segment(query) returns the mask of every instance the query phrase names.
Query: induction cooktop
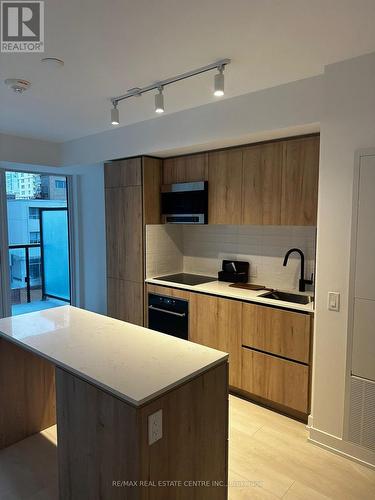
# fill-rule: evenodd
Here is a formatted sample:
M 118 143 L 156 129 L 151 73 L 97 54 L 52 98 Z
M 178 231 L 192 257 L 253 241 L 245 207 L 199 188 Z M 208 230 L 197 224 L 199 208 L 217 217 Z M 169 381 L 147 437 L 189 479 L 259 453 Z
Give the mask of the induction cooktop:
M 192 286 L 210 282 L 217 281 L 217 278 L 208 276 L 191 274 L 185 273 L 178 273 L 178 274 L 156 277 L 158 278 L 154 278 L 158 280 L 164 281 Z

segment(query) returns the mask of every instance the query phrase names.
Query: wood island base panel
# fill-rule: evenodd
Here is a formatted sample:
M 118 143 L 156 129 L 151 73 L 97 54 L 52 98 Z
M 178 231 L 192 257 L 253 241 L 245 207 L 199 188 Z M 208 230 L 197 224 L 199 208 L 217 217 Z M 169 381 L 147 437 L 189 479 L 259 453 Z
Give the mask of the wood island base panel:
M 57 451 L 60 500 L 207 500 L 227 500 L 228 464 L 228 355 L 222 352 L 69 306 L 57 308 L 0 320 L 0 450 L 57 423 L 58 444 Z
M 101 499 L 116 500 L 174 500 L 178 498 L 182 500 L 225 500 L 227 496 L 227 438 L 228 421 L 227 362 L 138 409 L 129 405 L 62 370 L 57 369 L 57 402 L 62 411 L 57 415 L 60 499 L 97 500 Z M 163 420 L 163 438 L 149 446 L 148 417 L 161 409 Z

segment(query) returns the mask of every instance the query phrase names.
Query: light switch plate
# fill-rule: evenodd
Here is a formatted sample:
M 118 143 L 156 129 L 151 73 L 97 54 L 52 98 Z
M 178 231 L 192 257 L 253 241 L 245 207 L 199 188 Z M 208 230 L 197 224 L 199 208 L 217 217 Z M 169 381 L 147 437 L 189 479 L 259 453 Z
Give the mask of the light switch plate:
M 340 309 L 340 293 L 336 292 L 329 292 L 328 295 L 328 310 L 338 312 Z
M 163 434 L 162 429 L 162 411 L 161 409 L 156 412 L 148 416 L 148 439 L 149 445 L 151 445 L 161 439 Z

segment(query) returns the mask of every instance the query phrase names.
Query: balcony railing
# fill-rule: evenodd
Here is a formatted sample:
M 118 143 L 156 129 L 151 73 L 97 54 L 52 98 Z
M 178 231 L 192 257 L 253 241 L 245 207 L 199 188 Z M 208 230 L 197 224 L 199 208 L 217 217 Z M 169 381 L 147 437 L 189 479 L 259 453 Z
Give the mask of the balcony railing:
M 12 305 L 43 299 L 43 275 L 41 257 L 41 249 L 39 243 L 31 244 L 9 245 L 9 257 L 10 277 Z

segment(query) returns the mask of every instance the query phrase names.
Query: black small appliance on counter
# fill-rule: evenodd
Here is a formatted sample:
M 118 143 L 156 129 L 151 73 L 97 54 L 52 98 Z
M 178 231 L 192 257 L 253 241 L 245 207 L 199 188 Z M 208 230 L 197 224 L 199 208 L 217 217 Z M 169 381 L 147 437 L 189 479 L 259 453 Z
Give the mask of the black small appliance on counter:
M 222 270 L 218 274 L 218 280 L 227 282 L 236 283 L 247 283 L 249 276 L 249 262 L 232 260 L 223 260 L 222 265 Z

